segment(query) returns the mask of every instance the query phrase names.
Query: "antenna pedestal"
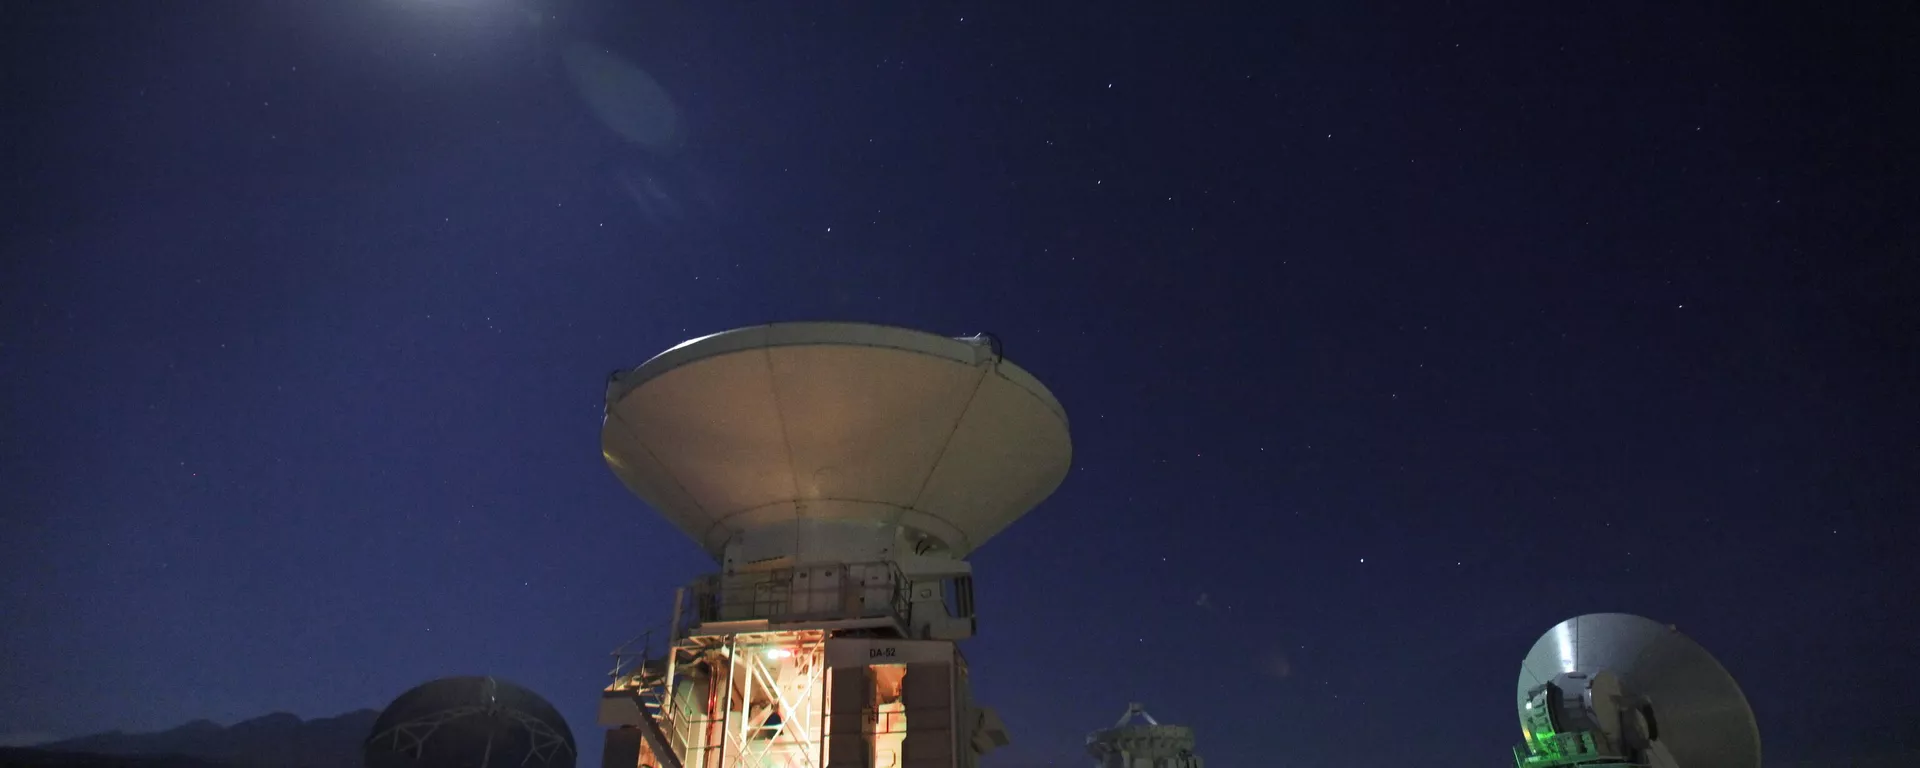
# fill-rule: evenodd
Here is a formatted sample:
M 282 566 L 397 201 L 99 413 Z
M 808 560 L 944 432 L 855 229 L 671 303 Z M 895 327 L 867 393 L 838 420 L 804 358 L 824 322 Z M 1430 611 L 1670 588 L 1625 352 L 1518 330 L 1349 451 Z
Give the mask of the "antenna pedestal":
M 825 630 L 786 630 L 686 636 L 655 658 L 643 658 L 628 672 L 620 672 L 603 694 L 600 723 L 609 728 L 606 766 L 668 766 L 675 762 L 686 768 L 757 766 L 768 768 L 910 766 L 933 768 L 976 768 L 981 754 L 1008 743 L 1005 727 L 993 711 L 972 702 L 967 664 L 953 642 L 839 635 Z

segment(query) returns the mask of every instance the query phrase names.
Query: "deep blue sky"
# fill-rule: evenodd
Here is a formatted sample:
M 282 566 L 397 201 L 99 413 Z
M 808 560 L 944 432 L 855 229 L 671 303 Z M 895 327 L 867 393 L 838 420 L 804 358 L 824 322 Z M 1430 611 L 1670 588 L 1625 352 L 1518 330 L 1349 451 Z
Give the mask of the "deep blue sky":
M 538 28 L 510 0 L 14 2 L 0 53 L 0 366 L 6 392 L 0 430 L 0 733 L 59 735 L 375 706 L 435 675 L 492 672 L 555 700 L 598 761 L 593 710 L 611 647 L 665 618 L 672 588 L 712 565 L 619 485 L 597 455 L 604 376 L 692 336 L 771 320 L 844 318 L 1002 337 L 1008 355 L 1047 382 L 1072 415 L 1077 467 L 1056 496 L 976 554 L 982 635 L 966 644 L 981 699 L 1003 712 L 1016 741 L 993 766 L 1078 765 L 1081 738 L 1139 699 L 1157 716 L 1198 727 L 1203 755 L 1221 765 L 1499 765 L 1518 734 L 1510 697 L 1519 662 L 1536 635 L 1573 614 L 1626 610 L 1677 624 L 1719 656 L 1751 697 L 1770 756 L 1820 756 L 1880 743 L 1920 747 L 1914 609 L 1920 369 L 1916 13 L 1907 1 L 1784 10 L 1750 4 L 1283 2 L 1256 13 L 1094 3 L 579 3 L 543 7 Z M 559 49 L 588 38 L 652 73 L 684 108 L 686 146 L 666 159 L 627 143 L 595 119 L 567 83 Z M 649 176 L 679 213 L 643 210 L 621 182 Z

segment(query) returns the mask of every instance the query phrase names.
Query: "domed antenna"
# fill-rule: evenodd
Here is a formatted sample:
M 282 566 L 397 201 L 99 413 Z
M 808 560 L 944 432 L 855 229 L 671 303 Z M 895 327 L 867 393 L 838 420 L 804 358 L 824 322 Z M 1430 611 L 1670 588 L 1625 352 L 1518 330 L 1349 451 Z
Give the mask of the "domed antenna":
M 1544 768 L 1579 765 L 1630 765 L 1654 768 L 1759 768 L 1760 740 L 1753 713 L 1737 683 L 1710 653 L 1673 627 L 1630 614 L 1588 614 L 1559 623 L 1537 640 L 1522 664 L 1517 685 L 1517 706 L 1525 741 L 1513 750 L 1518 768 Z
M 1041 382 L 1004 357 L 994 336 L 950 338 L 914 330 L 857 323 L 781 323 L 729 331 L 688 341 L 608 380 L 601 448 L 609 468 L 628 488 L 717 561 L 720 571 L 692 582 L 676 599 L 665 654 L 616 652 L 618 673 L 602 700 L 609 766 L 899 765 L 910 743 L 916 766 L 971 766 L 978 755 L 1007 742 L 995 713 L 971 702 L 964 659 L 953 643 L 976 632 L 970 564 L 962 559 L 1049 496 L 1067 476 L 1072 450 L 1065 410 Z
M 487 768 L 491 766 L 520 766 L 526 768 L 575 768 L 576 754 L 571 728 L 548 701 L 524 687 L 491 677 L 446 677 L 417 686 L 400 695 L 381 713 L 363 746 L 366 768 Z

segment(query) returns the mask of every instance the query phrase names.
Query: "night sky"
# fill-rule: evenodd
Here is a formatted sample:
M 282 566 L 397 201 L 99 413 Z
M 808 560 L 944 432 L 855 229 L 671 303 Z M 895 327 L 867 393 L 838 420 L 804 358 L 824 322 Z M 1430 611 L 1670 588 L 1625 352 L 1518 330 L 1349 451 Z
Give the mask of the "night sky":
M 1550 625 L 1580 613 L 1621 610 L 1676 624 L 1720 657 L 1751 698 L 1770 760 L 1920 748 L 1920 622 L 1913 607 L 1920 465 L 1920 13 L 1911 2 L 1800 4 L 1327 2 L 1208 4 L 583 2 L 536 7 L 503 0 L 48 2 L 6 3 L 0 177 L 0 731 L 9 740 L 375 707 L 432 676 L 489 672 L 528 685 L 557 703 L 597 765 L 596 703 L 612 647 L 667 618 L 673 588 L 716 566 L 622 487 L 598 456 L 605 377 L 695 335 L 784 319 L 858 320 L 1002 338 L 1007 355 L 1049 385 L 1073 418 L 1075 470 L 1051 499 L 975 554 L 981 635 L 965 643 L 980 699 L 1006 717 L 1014 740 L 990 766 L 1082 765 L 1081 740 L 1134 702 L 1199 730 L 1201 754 L 1220 766 L 1500 766 L 1519 737 L 1511 693 L 1522 655 Z M 589 108 L 561 53 L 580 42 L 651 74 L 678 107 L 671 149 L 636 144 Z

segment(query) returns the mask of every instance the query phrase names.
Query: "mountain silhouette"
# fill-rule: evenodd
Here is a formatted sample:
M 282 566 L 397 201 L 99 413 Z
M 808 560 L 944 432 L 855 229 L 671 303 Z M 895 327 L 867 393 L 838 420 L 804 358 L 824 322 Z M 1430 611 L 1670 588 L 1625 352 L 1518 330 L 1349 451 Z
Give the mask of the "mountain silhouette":
M 0 764 L 49 768 L 105 768 L 109 766 L 131 766 L 139 768 L 361 768 L 363 745 L 380 713 L 370 709 L 306 721 L 290 713 L 274 713 L 223 727 L 208 720 L 196 720 L 162 732 L 132 734 L 116 731 L 34 745 L 30 748 L 0 750 Z
M 49 751 L 37 748 L 10 748 L 0 748 L 0 765 L 9 768 L 234 768 L 230 764 L 174 755 L 149 756 L 111 755 Z

